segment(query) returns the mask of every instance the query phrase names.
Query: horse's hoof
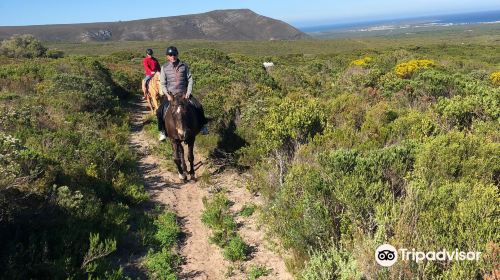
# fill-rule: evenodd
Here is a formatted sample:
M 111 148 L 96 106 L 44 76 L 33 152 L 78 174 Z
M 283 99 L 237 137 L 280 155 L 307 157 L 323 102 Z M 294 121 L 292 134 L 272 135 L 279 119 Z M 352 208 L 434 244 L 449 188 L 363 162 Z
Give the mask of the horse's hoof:
M 187 178 L 186 174 L 182 173 L 183 174 L 179 173 L 178 175 L 180 180 L 186 180 Z
M 196 182 L 196 178 L 194 174 L 191 174 L 190 176 L 190 180 L 192 180 L 192 181 Z

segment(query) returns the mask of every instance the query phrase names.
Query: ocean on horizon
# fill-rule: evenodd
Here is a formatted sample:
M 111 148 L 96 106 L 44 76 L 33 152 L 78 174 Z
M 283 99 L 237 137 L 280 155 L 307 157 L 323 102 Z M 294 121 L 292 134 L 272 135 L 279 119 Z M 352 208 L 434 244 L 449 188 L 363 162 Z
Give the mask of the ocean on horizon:
M 500 22 L 500 10 L 496 11 L 491 11 L 467 13 L 443 15 L 419 17 L 414 17 L 395 19 L 390 19 L 371 21 L 362 21 L 346 23 L 323 25 L 317 26 L 299 27 L 300 30 L 307 33 L 320 32 L 336 30 L 341 30 L 371 26 L 389 24 L 393 25 L 398 24 L 427 25 L 449 26 L 453 25 L 476 24 L 485 23 Z

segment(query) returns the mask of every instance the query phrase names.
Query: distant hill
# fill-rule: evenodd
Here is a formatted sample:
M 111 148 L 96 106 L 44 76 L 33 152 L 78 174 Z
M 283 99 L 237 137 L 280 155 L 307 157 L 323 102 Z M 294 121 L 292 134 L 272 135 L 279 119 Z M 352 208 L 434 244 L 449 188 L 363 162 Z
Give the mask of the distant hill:
M 217 10 L 205 13 L 197 14 L 127 21 L 94 23 L 45 25 L 0 27 L 0 39 L 5 39 L 14 34 L 32 34 L 39 39 L 49 41 L 71 41 L 76 42 L 99 41 L 127 41 L 187 39 L 228 40 L 293 40 L 309 38 L 309 36 L 290 25 L 284 22 L 257 14 L 247 9 L 237 9 L 235 10 Z

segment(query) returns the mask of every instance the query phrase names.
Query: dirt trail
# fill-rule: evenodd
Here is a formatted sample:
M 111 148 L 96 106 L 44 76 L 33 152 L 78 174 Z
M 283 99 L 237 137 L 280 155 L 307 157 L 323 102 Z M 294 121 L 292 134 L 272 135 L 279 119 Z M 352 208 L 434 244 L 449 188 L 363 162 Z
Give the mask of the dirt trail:
M 162 168 L 159 164 L 161 160 L 159 156 L 151 153 L 149 147 L 155 144 L 156 139 L 151 139 L 143 129 L 144 120 L 148 115 L 147 105 L 143 102 L 137 105 L 132 117 L 132 131 L 130 139 L 130 144 L 135 150 L 139 156 L 139 170 L 144 180 L 146 189 L 150 194 L 151 202 L 163 205 L 175 212 L 180 219 L 184 239 L 179 249 L 179 253 L 184 260 L 180 274 L 180 279 L 247 279 L 242 271 L 238 271 L 228 278 L 226 274 L 229 266 L 236 266 L 223 259 L 222 250 L 215 245 L 209 243 L 210 230 L 202 224 L 201 219 L 203 208 L 202 198 L 209 195 L 208 188 L 201 188 L 198 182 L 180 183 L 178 175 Z M 252 217 L 243 219 L 237 218 L 241 226 L 239 230 L 242 237 L 252 248 L 252 254 L 249 260 L 242 263 L 241 268 L 249 267 L 253 265 L 263 265 L 272 270 L 270 274 L 258 279 L 292 279 L 291 275 L 286 271 L 283 260 L 265 246 L 263 233 L 257 229 L 254 219 L 255 213 Z M 229 174 L 223 173 L 212 179 L 219 187 L 223 187 L 229 190 L 228 197 L 235 203 L 232 207 L 235 212 L 240 210 L 245 203 L 252 202 L 252 197 L 246 189 L 236 186 L 239 179 L 237 174 Z M 203 160 L 199 155 L 195 153 L 195 163 L 198 167 L 196 173 L 198 177 L 205 168 Z M 131 258 L 129 265 L 137 267 L 140 263 L 140 256 L 135 259 Z

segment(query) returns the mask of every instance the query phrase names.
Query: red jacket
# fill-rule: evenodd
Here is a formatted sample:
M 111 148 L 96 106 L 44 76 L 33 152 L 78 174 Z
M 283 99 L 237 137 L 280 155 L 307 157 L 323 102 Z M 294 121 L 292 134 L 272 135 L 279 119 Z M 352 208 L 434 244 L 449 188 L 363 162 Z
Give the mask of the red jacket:
M 161 70 L 160 65 L 156 58 L 147 56 L 149 57 L 144 58 L 143 63 L 143 64 L 145 71 L 146 76 L 152 76 L 152 72 L 157 72 Z

